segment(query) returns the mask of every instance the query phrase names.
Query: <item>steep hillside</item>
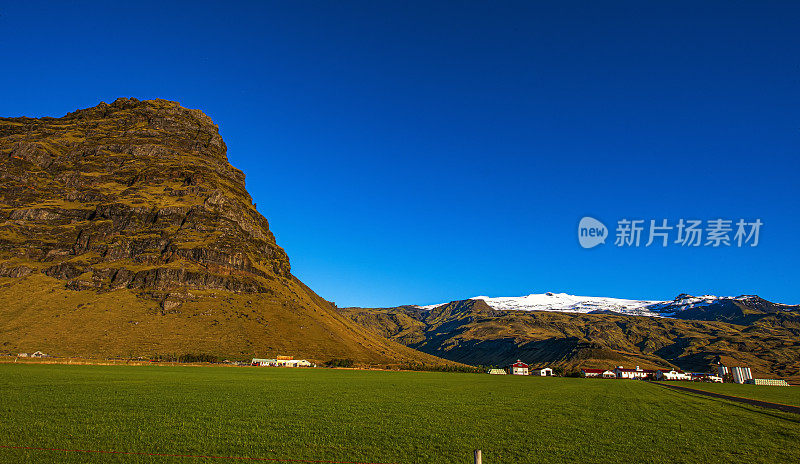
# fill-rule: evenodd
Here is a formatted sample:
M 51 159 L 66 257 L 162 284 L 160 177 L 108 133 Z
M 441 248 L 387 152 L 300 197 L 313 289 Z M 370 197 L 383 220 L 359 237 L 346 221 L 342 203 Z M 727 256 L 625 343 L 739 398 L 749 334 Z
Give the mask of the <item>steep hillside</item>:
M 604 311 L 598 307 L 594 313 L 530 310 L 505 310 L 493 308 L 483 299 L 460 300 L 428 309 L 413 306 L 390 308 L 348 308 L 340 310 L 353 320 L 378 333 L 425 352 L 456 361 L 472 364 L 505 365 L 519 358 L 535 364 L 542 363 L 573 369 L 584 367 L 609 367 L 621 364 L 655 368 L 674 366 L 689 370 L 708 370 L 717 362 L 748 365 L 761 375 L 777 375 L 800 378 L 800 315 L 796 311 L 776 310 L 774 304 L 756 297 L 737 301 L 738 314 L 726 303 L 688 309 L 687 315 L 699 314 L 707 320 L 682 318 L 633 316 Z
M 292 275 L 288 257 L 271 233 L 266 219 L 258 212 L 245 188 L 245 174 L 230 165 L 217 126 L 201 111 L 182 108 L 178 103 L 163 100 L 141 101 L 125 98 L 55 118 L 0 118 L 0 302 L 0 353 L 41 350 L 55 355 L 104 356 L 147 356 L 198 353 L 240 358 L 289 354 L 322 361 L 348 357 L 364 364 L 440 363 L 445 362 L 389 341 L 351 322 Z

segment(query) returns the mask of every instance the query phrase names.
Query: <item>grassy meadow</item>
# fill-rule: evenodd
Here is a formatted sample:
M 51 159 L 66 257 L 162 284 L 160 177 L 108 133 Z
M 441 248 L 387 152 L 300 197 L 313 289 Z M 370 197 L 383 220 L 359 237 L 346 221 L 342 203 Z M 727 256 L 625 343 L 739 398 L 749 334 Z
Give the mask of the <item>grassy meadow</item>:
M 141 462 L 226 462 L 218 459 L 4 449 L 8 446 L 281 459 L 384 463 L 471 463 L 472 449 L 482 448 L 486 464 L 641 461 L 662 462 L 795 462 L 800 460 L 800 417 L 715 399 L 696 397 L 643 382 L 590 379 L 516 377 L 450 373 L 224 367 L 96 366 L 30 364 L 0 364 L 0 462 L 136 463 Z

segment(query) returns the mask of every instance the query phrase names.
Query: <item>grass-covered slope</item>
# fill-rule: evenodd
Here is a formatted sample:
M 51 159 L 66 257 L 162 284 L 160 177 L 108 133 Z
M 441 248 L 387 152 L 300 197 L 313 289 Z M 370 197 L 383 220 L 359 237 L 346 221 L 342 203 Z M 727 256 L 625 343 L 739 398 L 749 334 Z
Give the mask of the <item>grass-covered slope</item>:
M 76 366 L 0 364 L 0 388 L 4 420 L 0 422 L 0 445 L 51 448 L 279 459 L 409 464 L 428 463 L 446 464 L 471 462 L 473 449 L 482 449 L 485 463 L 530 463 L 686 462 L 797 462 L 800 458 L 800 423 L 796 416 L 677 392 L 643 382 L 440 373 L 265 368 Z M 0 448 L 0 462 L 128 463 L 161 462 L 206 462 L 200 459 L 7 449 Z
M 389 341 L 348 320 L 291 274 L 289 259 L 272 234 L 266 219 L 258 212 L 245 188 L 245 175 L 228 163 L 225 146 L 216 126 L 206 114 L 163 100 L 122 99 L 71 113 L 61 118 L 0 118 L 0 353 L 44 351 L 56 356 L 164 356 L 201 353 L 237 359 L 285 354 L 321 361 L 345 357 L 364 364 L 441 364 L 446 362 Z

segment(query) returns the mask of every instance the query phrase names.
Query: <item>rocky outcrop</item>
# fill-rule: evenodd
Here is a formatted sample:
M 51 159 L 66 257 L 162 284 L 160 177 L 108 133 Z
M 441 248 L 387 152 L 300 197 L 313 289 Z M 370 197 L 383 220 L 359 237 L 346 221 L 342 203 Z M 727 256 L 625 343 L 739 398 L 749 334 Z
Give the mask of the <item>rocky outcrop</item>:
M 76 111 L 61 118 L 0 118 L 0 276 L 20 277 L 39 272 L 65 281 L 66 288 L 104 290 L 123 288 L 168 291 L 175 288 L 220 289 L 236 292 L 267 292 L 266 280 L 291 278 L 289 259 L 277 244 L 265 218 L 257 212 L 246 190 L 244 173 L 228 164 L 225 145 L 214 122 L 199 110 L 184 109 L 178 103 L 161 100 L 144 101 L 122 98 L 112 103 Z

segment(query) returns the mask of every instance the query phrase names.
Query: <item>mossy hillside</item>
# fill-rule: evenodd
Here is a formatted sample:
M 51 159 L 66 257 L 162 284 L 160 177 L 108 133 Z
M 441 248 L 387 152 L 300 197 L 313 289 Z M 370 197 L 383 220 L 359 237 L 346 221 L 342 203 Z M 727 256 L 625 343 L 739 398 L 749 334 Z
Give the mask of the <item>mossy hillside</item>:
M 323 305 L 299 283 L 285 284 L 273 280 L 265 292 L 242 294 L 213 289 L 174 288 L 172 292 L 154 299 L 145 291 L 134 291 L 128 288 L 99 292 L 92 290 L 65 290 L 63 281 L 39 273 L 22 278 L 0 278 L 0 299 L 5 303 L 0 315 L 0 353 L 13 354 L 40 350 L 58 356 L 149 358 L 190 353 L 204 353 L 223 359 L 248 360 L 254 357 L 273 357 L 279 354 L 288 354 L 321 363 L 337 358 L 354 360 L 357 365 L 378 365 L 382 367 L 400 367 L 414 364 L 431 368 L 449 363 L 387 340 L 353 323 L 331 308 Z

